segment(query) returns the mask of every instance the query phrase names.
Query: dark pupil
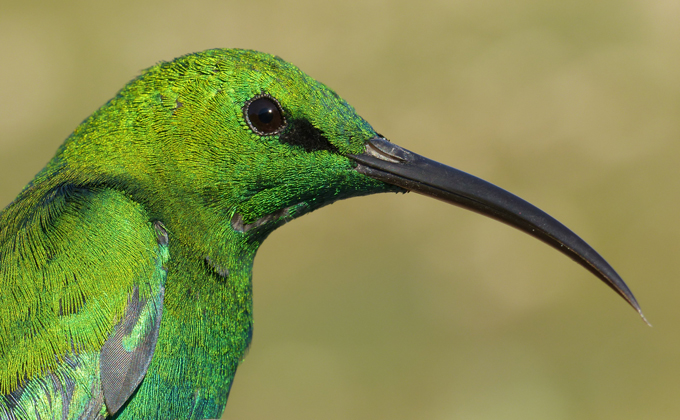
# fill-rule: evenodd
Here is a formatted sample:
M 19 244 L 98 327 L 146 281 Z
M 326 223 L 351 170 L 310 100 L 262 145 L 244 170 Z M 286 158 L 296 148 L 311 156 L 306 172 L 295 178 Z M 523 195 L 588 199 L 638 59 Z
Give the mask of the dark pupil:
M 261 134 L 270 134 L 280 129 L 283 124 L 283 119 L 280 111 L 278 107 L 270 98 L 263 97 L 253 101 L 249 106 L 248 111 L 248 117 L 253 128 Z
M 259 120 L 264 123 L 267 124 L 271 123 L 274 117 L 274 112 L 275 111 L 270 108 L 264 108 L 259 111 L 258 116 Z

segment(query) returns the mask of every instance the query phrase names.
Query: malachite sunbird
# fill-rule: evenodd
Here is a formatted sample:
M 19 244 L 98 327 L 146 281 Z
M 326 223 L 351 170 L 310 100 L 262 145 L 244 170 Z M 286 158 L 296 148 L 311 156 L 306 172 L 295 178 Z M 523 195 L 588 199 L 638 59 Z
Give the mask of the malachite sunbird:
M 48 164 L 0 214 L 0 419 L 217 419 L 223 412 L 237 368 L 250 343 L 253 329 L 251 274 L 256 251 L 266 236 L 284 223 L 340 199 L 374 193 L 415 191 L 493 217 L 544 241 L 584 266 L 640 311 L 639 305 L 625 283 L 603 258 L 575 234 L 541 210 L 494 185 L 401 148 L 379 134 L 333 91 L 276 56 L 252 51 L 214 49 L 151 66 L 75 129 Z

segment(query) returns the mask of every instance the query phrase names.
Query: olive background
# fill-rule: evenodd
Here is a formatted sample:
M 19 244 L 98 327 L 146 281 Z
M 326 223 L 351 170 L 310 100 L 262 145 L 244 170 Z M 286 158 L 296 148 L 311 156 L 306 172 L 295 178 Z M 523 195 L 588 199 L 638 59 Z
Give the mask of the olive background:
M 0 6 L 0 207 L 6 206 L 52 156 L 73 129 L 146 67 L 187 53 L 215 47 L 249 48 L 277 54 L 337 91 L 382 134 L 402 146 L 493 182 L 547 211 L 586 240 L 615 267 L 635 293 L 653 327 L 647 327 L 627 304 L 594 276 L 552 248 L 498 222 L 416 194 L 387 194 L 342 201 L 288 224 L 272 234 L 259 251 L 254 268 L 255 332 L 250 352 L 238 371 L 224 419 L 543 419 L 680 419 L 680 220 L 680 164 L 680 3 L 672 0 L 539 1 L 443 0 L 398 1 L 348 0 L 334 2 L 104 1 L 0 1 Z

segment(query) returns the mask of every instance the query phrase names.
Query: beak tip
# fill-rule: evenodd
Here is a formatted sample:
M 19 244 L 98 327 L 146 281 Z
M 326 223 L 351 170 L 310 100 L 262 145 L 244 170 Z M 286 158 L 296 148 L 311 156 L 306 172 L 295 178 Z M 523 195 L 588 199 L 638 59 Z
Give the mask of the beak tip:
M 635 309 L 645 324 L 652 328 L 652 324 L 648 321 L 643 312 L 640 306 L 637 301 L 631 293 L 629 296 L 624 296 L 624 297 L 628 302 L 633 309 Z
M 638 312 L 643 321 L 647 324 L 650 328 L 654 326 L 646 319 L 646 318 L 641 309 L 637 305 L 636 309 Z

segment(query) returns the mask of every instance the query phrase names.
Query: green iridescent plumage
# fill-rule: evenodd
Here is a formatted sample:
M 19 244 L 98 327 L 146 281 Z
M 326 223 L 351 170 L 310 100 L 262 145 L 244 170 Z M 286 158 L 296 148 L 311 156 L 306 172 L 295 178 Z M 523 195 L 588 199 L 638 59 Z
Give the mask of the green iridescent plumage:
M 570 230 L 534 206 L 489 183 L 396 146 L 381 136 L 335 93 L 277 57 L 245 50 L 208 50 L 154 66 L 123 88 L 119 94 L 83 122 L 58 150 L 56 156 L 0 215 L 0 419 L 207 419 L 221 416 L 238 365 L 248 348 L 253 331 L 251 270 L 257 249 L 270 232 L 282 224 L 339 199 L 382 192 L 415 191 L 492 216 L 546 242 L 584 266 L 640 310 L 630 290 L 605 260 Z
M 40 407 L 40 418 L 60 418 L 64 404 L 70 404 L 69 418 L 78 418 L 88 407 L 88 398 L 99 398 L 102 415 L 99 353 L 123 317 L 135 287 L 142 299 L 153 299 L 164 286 L 162 321 L 151 365 L 135 395 L 118 414 L 118 418 L 205 418 L 221 416 L 235 371 L 250 342 L 252 327 L 251 269 L 259 243 L 281 222 L 345 197 L 395 189 L 354 171 L 349 158 L 324 150 L 308 151 L 302 146 L 280 142 L 279 136 L 256 135 L 243 117 L 243 105 L 264 91 L 278 99 L 292 127 L 296 121 L 308 122 L 342 153 L 360 153 L 375 131 L 337 95 L 279 58 L 257 52 L 237 50 L 210 50 L 153 66 L 74 130 L 51 162 L 0 215 L 0 277 L 3 288 L 0 305 L 0 395 L 0 418 L 10 411 L 18 418 L 36 418 L 29 407 Z M 290 209 L 265 226 L 240 233 L 231 224 L 237 213 L 246 225 L 284 208 Z M 170 240 L 162 246 L 153 223 L 161 221 Z M 52 380 L 75 391 L 58 393 Z M 73 402 L 60 401 L 74 394 Z

